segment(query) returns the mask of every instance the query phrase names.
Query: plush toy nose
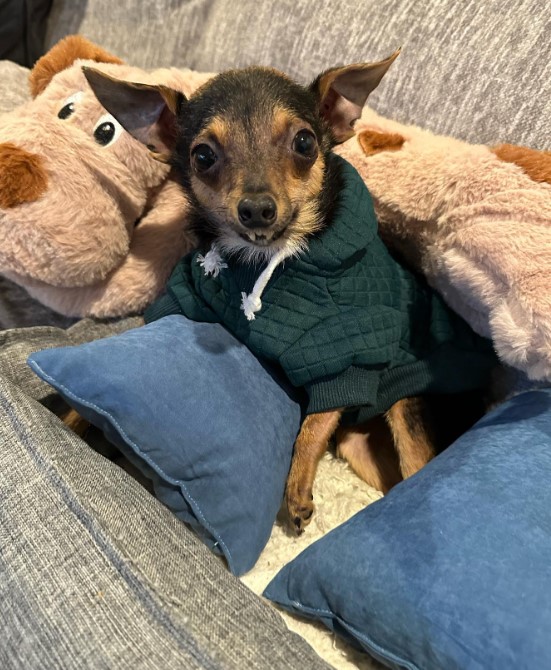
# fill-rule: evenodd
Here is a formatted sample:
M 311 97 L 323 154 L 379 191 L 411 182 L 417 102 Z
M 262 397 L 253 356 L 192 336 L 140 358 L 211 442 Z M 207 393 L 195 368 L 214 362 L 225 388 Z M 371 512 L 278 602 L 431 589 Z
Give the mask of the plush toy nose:
M 47 176 L 41 157 L 31 153 L 11 143 L 0 143 L 0 208 L 8 209 L 24 203 L 31 202 L 38 199 L 47 189 Z
M 248 228 L 263 228 L 268 227 L 275 222 L 277 215 L 277 207 L 273 198 L 267 194 L 250 194 L 244 196 L 240 201 L 237 208 L 239 219 L 242 225 Z

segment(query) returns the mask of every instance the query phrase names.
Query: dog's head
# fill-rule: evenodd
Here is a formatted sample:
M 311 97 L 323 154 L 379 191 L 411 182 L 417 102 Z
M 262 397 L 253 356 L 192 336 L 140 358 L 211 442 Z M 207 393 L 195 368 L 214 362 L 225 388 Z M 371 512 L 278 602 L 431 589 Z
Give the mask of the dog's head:
M 332 146 L 349 138 L 369 94 L 375 89 L 399 52 L 384 61 L 334 68 L 323 73 L 308 87 L 301 86 L 274 69 L 258 67 L 227 71 L 211 79 L 189 98 L 167 88 L 129 84 L 111 79 L 90 68 L 84 72 L 102 105 L 132 134 L 148 146 L 159 159 L 168 161 L 178 169 L 184 187 L 192 197 L 199 214 L 199 234 L 208 239 L 216 239 L 222 250 L 244 252 L 251 257 L 267 258 L 280 248 L 300 248 L 306 238 L 323 225 L 327 209 L 324 199 L 328 158 Z

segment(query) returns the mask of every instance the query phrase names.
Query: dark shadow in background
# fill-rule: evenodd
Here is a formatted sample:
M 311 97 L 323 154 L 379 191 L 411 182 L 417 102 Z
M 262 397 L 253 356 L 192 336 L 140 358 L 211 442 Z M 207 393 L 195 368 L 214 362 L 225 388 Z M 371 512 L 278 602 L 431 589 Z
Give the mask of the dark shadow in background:
M 30 67 L 44 54 L 44 43 L 47 25 L 47 21 L 52 5 L 52 0 L 0 0 L 0 60 L 10 60 L 26 67 Z

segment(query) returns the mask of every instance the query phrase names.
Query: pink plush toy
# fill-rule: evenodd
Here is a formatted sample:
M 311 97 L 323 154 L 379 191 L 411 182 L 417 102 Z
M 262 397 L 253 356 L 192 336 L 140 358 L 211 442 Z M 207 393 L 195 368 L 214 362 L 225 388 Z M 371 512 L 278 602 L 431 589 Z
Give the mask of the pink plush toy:
M 492 339 L 498 354 L 504 362 L 525 372 L 531 380 L 551 381 L 551 152 L 506 145 L 491 148 L 483 145 L 472 145 L 447 137 L 437 136 L 413 126 L 408 126 L 383 118 L 367 108 L 355 127 L 356 135 L 337 150 L 361 172 L 373 196 L 383 239 L 415 268 L 422 272 L 453 308 L 467 320 L 475 331 Z
M 124 65 L 120 60 L 79 36 L 71 36 L 61 41 L 37 62 L 30 75 L 32 101 L 0 117 L 0 274 L 25 288 L 32 297 L 61 314 L 69 316 L 112 317 L 141 312 L 161 291 L 176 261 L 193 246 L 194 239 L 186 227 L 187 202 L 166 165 L 155 160 L 144 146 L 132 138 L 101 106 L 94 96 L 82 72 L 82 65 L 90 65 L 116 77 L 142 83 L 165 84 L 188 95 L 210 76 L 173 69 L 162 69 L 150 72 Z

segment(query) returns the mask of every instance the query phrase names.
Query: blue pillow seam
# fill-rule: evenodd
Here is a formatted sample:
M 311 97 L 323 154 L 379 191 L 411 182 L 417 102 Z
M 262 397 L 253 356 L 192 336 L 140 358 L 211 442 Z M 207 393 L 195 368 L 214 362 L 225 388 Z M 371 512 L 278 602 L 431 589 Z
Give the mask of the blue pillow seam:
M 115 418 L 107 411 L 75 394 L 63 384 L 56 381 L 56 379 L 45 372 L 35 360 L 29 360 L 28 363 L 39 376 L 51 382 L 51 386 L 57 387 L 63 390 L 67 396 L 77 401 L 90 408 L 94 409 L 106 418 L 110 419 L 123 439 L 130 444 L 138 455 L 156 472 L 168 482 L 181 488 L 183 495 L 191 502 L 193 510 L 199 517 L 207 531 L 215 538 L 217 544 L 221 546 L 228 562 L 231 572 L 235 574 L 233 558 L 231 552 L 221 537 L 213 528 L 204 515 L 200 507 L 195 500 L 189 493 L 184 483 L 169 476 L 146 454 L 142 451 L 139 447 L 127 434 Z
M 404 667 L 407 670 L 421 670 L 417 665 L 406 660 L 386 648 L 381 647 L 378 643 L 374 642 L 370 637 L 363 633 L 353 626 L 347 623 L 342 619 L 335 615 L 335 617 L 341 625 L 364 643 L 368 647 L 373 649 L 376 653 L 385 658 Z
M 339 622 L 340 625 L 348 631 L 355 637 L 361 640 L 368 647 L 386 659 L 399 664 L 406 668 L 406 670 L 421 670 L 418 666 L 398 656 L 394 652 L 382 647 L 366 635 L 353 626 L 349 624 L 336 614 L 328 610 L 307 606 L 293 598 L 289 603 L 300 612 L 314 616 L 318 614 L 324 615 Z M 276 598 L 266 589 L 263 594 L 266 598 L 283 606 L 281 602 Z

